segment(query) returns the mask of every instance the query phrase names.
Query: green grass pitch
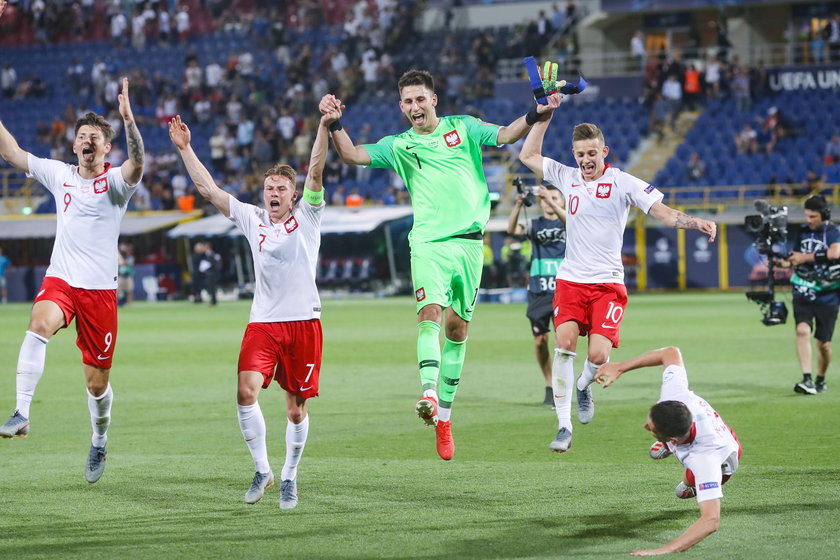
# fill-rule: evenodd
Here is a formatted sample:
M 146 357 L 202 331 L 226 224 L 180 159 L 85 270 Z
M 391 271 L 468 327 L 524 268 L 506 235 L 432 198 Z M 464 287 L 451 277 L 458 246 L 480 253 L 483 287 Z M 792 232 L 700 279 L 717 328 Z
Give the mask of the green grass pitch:
M 659 368 L 631 372 L 608 390 L 594 389 L 598 409 L 592 425 L 576 426 L 572 450 L 559 456 L 546 449 L 556 430 L 555 413 L 539 405 L 543 394 L 523 305 L 479 305 L 470 335 L 466 364 L 453 415 L 456 458 L 447 464 L 436 457 L 433 430 L 423 427 L 412 410 L 420 389 L 416 369 L 414 304 L 408 299 L 324 301 L 325 352 L 320 397 L 311 401 L 310 436 L 298 474 L 300 504 L 295 511 L 279 511 L 276 486 L 254 507 L 242 502 L 254 469 L 235 417 L 235 365 L 250 302 L 222 303 L 215 308 L 184 303 L 137 304 L 122 310 L 112 379 L 115 395 L 106 473 L 92 486 L 82 476 L 91 434 L 82 373 L 73 330 L 60 332 L 48 345 L 47 366 L 32 407 L 32 430 L 29 439 L 0 440 L 0 558 L 417 558 L 619 558 L 638 548 L 655 548 L 678 536 L 697 516 L 697 502 L 676 500 L 672 490 L 683 472 L 673 457 L 656 463 L 647 457 L 650 435 L 641 428 L 648 408 L 658 398 Z M 835 558 L 840 544 L 840 357 L 829 369 L 829 393 L 813 396 L 794 395 L 792 387 L 799 377 L 792 325 L 764 328 L 755 306 L 736 293 L 632 295 L 614 361 L 669 343 L 682 348 L 693 390 L 707 399 L 739 434 L 745 449 L 741 469 L 725 487 L 720 530 L 680 558 Z M 17 303 L 0 307 L 0 411 L 4 418 L 14 407 L 14 369 L 30 306 Z M 281 390 L 276 385 L 261 395 L 273 468 L 278 475 L 283 461 L 285 423 Z

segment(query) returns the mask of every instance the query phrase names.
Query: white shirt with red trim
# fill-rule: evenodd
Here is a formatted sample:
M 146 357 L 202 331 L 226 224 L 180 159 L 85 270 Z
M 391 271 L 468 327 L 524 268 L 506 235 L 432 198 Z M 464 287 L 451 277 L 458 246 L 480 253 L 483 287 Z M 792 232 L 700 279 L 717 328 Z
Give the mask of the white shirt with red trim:
M 669 365 L 663 372 L 662 384 L 659 402 L 668 400 L 682 402 L 688 407 L 693 417 L 691 436 L 687 442 L 677 445 L 667 441 L 668 448 L 684 466 L 694 472 L 698 502 L 722 497 L 722 475 L 732 475 L 738 468 L 738 455 L 739 445 L 732 432 L 717 412 L 703 399 L 689 390 L 686 369 L 677 365 Z
M 603 283 L 624 283 L 624 269 L 621 256 L 624 233 L 631 204 L 648 213 L 652 205 L 663 198 L 663 194 L 651 185 L 608 164 L 602 177 L 592 182 L 584 181 L 579 168 L 566 166 L 548 157 L 543 157 L 543 173 L 545 180 L 560 190 L 566 202 L 566 220 L 567 242 L 565 259 L 558 268 L 557 279 L 586 284 Z
M 29 153 L 28 158 L 29 177 L 35 178 L 51 192 L 56 201 L 57 219 L 56 237 L 49 266 L 45 276 L 59 278 L 76 288 L 96 290 L 117 288 L 118 252 L 118 241 L 121 222 L 130 199 L 138 186 L 126 183 L 119 167 L 112 167 L 106 163 L 104 172 L 95 178 L 85 179 L 79 175 L 77 166 L 54 160 L 38 158 Z
M 249 243 L 255 268 L 256 286 L 249 321 L 263 323 L 298 321 L 320 318 L 321 304 L 316 285 L 316 266 L 320 245 L 320 226 L 324 201 L 316 207 L 301 199 L 287 220 L 281 223 L 272 223 L 266 210 L 250 204 L 244 203 L 230 196 L 230 218 L 244 234 Z

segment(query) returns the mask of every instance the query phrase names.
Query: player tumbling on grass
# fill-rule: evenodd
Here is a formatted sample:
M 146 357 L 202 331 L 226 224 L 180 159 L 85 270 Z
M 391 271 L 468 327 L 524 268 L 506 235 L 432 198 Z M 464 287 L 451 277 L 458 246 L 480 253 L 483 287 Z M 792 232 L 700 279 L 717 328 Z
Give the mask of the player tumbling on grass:
M 689 389 L 687 375 L 679 349 L 675 347 L 666 347 L 617 363 L 606 364 L 599 369 L 596 380 L 606 389 L 624 373 L 643 367 L 664 366 L 660 399 L 651 409 L 644 427 L 658 440 L 650 448 L 651 458 L 662 459 L 673 453 L 685 468 L 684 478 L 675 489 L 676 496 L 683 499 L 696 497 L 701 516 L 679 537 L 658 549 L 633 551 L 633 556 L 650 556 L 686 550 L 717 530 L 719 523 L 722 486 L 737 471 L 742 450 L 736 435 L 708 403 Z
M 412 279 L 418 316 L 418 363 L 423 394 L 416 406 L 417 413 L 426 424 L 435 426 L 437 451 L 442 459 L 449 460 L 455 455 L 450 422 L 451 409 L 463 367 L 469 325 L 475 308 L 483 262 L 483 232 L 489 218 L 490 200 L 482 165 L 481 145 L 510 144 L 520 139 L 548 107 L 540 106 L 506 126 L 485 123 L 471 116 L 438 116 L 436 112 L 437 98 L 431 73 L 411 69 L 399 79 L 400 108 L 412 127 L 407 132 L 382 138 L 378 143 L 356 146 L 338 122 L 330 128 L 335 148 L 344 163 L 392 169 L 403 179 L 411 196 L 415 222 L 410 235 Z M 342 101 L 329 94 L 321 98 L 321 113 L 343 110 Z M 439 338 L 445 310 L 445 342 L 441 351 Z
M 328 141 L 327 126 L 338 119 L 339 112 L 322 116 L 312 151 L 301 202 L 295 205 L 299 197 L 295 187 L 296 171 L 287 165 L 278 165 L 265 172 L 263 190 L 265 209 L 241 202 L 218 187 L 191 147 L 189 129 L 177 115 L 169 124 L 170 137 L 181 155 L 190 176 L 201 194 L 242 231 L 250 245 L 255 269 L 256 287 L 249 320 L 241 345 L 238 366 L 237 416 L 242 433 L 255 463 L 256 471 L 251 485 L 245 495 L 245 503 L 257 503 L 275 480 L 268 461 L 265 421 L 258 402 L 259 389 L 267 388 L 274 378 L 285 391 L 287 421 L 286 434 L 286 459 L 281 474 L 279 506 L 284 510 L 296 507 L 298 500 L 296 480 L 297 468 L 307 439 L 309 426 L 307 399 L 318 395 L 323 339 L 320 321 L 321 306 L 315 280 L 315 271 L 320 245 L 320 225 L 324 201 L 322 179 Z
M 26 437 L 29 431 L 30 406 L 37 385 L 44 371 L 47 343 L 53 335 L 76 319 L 77 343 L 82 355 L 93 434 L 85 475 L 88 482 L 95 483 L 101 476 L 105 467 L 107 432 L 110 421 L 113 391 L 108 381 L 117 338 L 117 272 L 120 223 L 143 172 L 144 146 L 130 107 L 128 79 L 124 79 L 119 97 L 119 111 L 124 121 L 128 158 L 119 168 L 113 168 L 103 160 L 110 150 L 113 131 L 105 117 L 90 112 L 76 122 L 73 150 L 79 160 L 76 167 L 58 161 L 38 158 L 21 149 L 6 128 L 0 123 L 0 155 L 17 169 L 36 179 L 48 189 L 55 199 L 57 210 L 57 231 L 49 268 L 33 305 L 29 324 L 19 354 L 16 379 L 16 411 L 0 430 L 1 437 Z
M 619 329 L 627 302 L 621 251 L 630 206 L 635 205 L 667 226 L 685 229 L 697 229 L 709 235 L 709 240 L 713 242 L 716 232 L 715 222 L 688 216 L 663 204 L 663 194 L 647 183 L 605 163 L 609 151 L 601 131 L 594 124 L 582 123 L 574 128 L 571 146 L 578 168 L 569 167 L 542 155 L 542 142 L 553 112 L 546 119 L 536 123 L 527 137 L 520 154 L 520 160 L 535 173 L 560 190 L 566 201 L 567 246 L 565 259 L 558 268 L 554 299 L 555 354 L 552 366 L 555 406 L 559 427 L 557 435 L 549 447 L 554 453 L 569 450 L 572 438 L 571 407 L 572 385 L 574 381 L 573 361 L 578 337 L 589 335 L 588 356 L 576 385 L 578 419 L 584 425 L 593 419 L 594 409 L 590 387 L 600 367 L 607 362 L 611 348 L 619 345 Z M 548 107 L 553 111 L 560 103 L 560 93 L 548 97 Z

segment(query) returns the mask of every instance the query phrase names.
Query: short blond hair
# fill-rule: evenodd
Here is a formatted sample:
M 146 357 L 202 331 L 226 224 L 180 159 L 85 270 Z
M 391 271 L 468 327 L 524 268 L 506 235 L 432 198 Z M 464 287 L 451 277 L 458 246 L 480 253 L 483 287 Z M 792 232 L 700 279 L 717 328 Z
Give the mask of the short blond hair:
M 597 126 L 591 123 L 581 123 L 574 127 L 572 141 L 575 142 L 581 140 L 597 139 L 600 140 L 602 146 L 606 145 L 603 133 Z
M 279 176 L 288 178 L 293 189 L 296 189 L 297 172 L 292 167 L 286 164 L 278 163 L 267 170 L 264 174 L 264 179 L 265 179 L 271 176 Z

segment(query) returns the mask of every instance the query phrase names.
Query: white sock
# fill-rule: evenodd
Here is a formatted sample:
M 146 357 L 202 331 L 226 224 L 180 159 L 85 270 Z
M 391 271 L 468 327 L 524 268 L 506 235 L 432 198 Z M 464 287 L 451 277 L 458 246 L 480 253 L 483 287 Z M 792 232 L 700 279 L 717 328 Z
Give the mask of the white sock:
M 241 431 L 255 464 L 255 469 L 257 472 L 266 473 L 270 471 L 267 453 L 266 442 L 266 427 L 264 417 L 258 402 L 252 405 L 237 405 L 237 415 Z
M 294 480 L 296 477 L 297 467 L 302 455 L 308 435 L 309 425 L 309 419 L 308 414 L 299 424 L 295 424 L 287 419 L 286 438 L 286 459 L 281 474 L 281 480 Z
M 110 424 L 111 409 L 113 398 L 113 392 L 110 383 L 104 393 L 98 397 L 94 397 L 88 390 L 88 405 L 90 413 L 93 432 L 91 441 L 92 445 L 99 447 L 105 446 L 107 439 L 107 430 Z
M 16 384 L 16 408 L 24 417 L 29 418 L 30 414 L 30 406 L 37 385 L 43 373 L 45 364 L 47 339 L 33 332 L 27 330 L 20 349 L 17 367 Z
M 439 400 L 437 392 L 433 389 L 425 389 L 423 393 L 423 397 L 433 397 L 437 403 Z
M 451 413 L 451 408 L 447 408 L 438 406 L 438 420 L 447 422 L 450 421 Z
M 573 352 L 566 351 L 559 349 L 555 349 L 554 358 L 552 364 L 552 382 L 555 410 L 558 419 L 559 429 L 566 428 L 571 432 L 572 430 L 571 414 L 572 388 L 574 380 L 573 360 L 576 354 Z
M 588 359 L 585 361 L 583 370 L 577 381 L 576 386 L 578 390 L 583 391 L 590 385 L 593 383 L 598 371 L 603 364 L 596 365 L 591 363 Z

